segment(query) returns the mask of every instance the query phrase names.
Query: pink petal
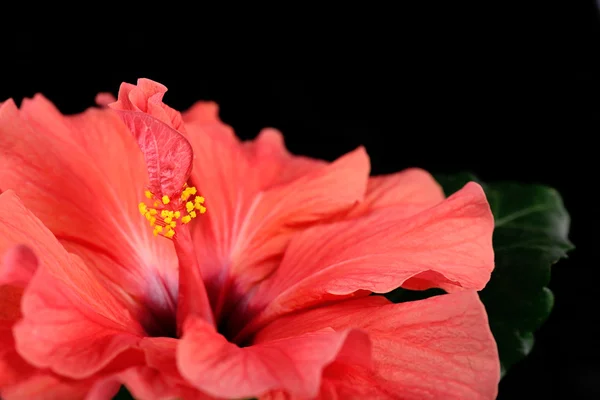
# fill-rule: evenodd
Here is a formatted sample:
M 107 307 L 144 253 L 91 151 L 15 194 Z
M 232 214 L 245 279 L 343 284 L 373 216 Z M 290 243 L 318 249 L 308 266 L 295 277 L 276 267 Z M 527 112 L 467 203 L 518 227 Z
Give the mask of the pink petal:
M 146 365 L 135 367 L 111 375 L 105 380 L 105 384 L 113 383 L 124 384 L 132 395 L 137 399 L 158 399 L 175 398 L 205 400 L 209 400 L 213 398 L 199 391 L 188 384 L 183 378 L 179 372 L 176 361 L 176 351 L 178 340 L 173 338 L 159 337 L 150 338 L 146 337 L 141 340 L 140 347 L 145 353 Z
M 429 173 L 421 169 L 416 168 L 412 168 L 394 174 L 371 177 L 368 182 L 367 193 L 363 202 L 352 210 L 349 217 L 362 215 L 371 211 L 389 207 L 394 207 L 394 213 L 401 213 L 407 217 L 414 215 L 441 202 L 446 198 L 441 187 Z
M 67 117 L 61 115 L 46 99 L 38 95 L 32 100 L 24 100 L 20 112 L 11 100 L 5 102 L 0 109 L 0 184 L 3 189 L 13 189 L 25 204 L 56 236 L 69 251 L 82 257 L 89 266 L 114 283 L 113 294 L 128 297 L 123 300 L 140 319 L 152 319 L 151 314 L 174 314 L 177 291 L 177 261 L 171 241 L 154 238 L 147 222 L 137 209 L 148 179 L 142 155 L 130 132 L 111 110 L 90 109 L 84 113 Z
M 188 179 L 191 172 L 193 156 L 191 145 L 181 132 L 184 132 L 182 119 L 179 113 L 161 102 L 167 87 L 147 79 L 139 79 L 137 87 L 126 83 L 121 84 L 117 102 L 109 104 L 109 107 L 116 111 L 134 136 L 144 156 L 148 171 L 149 181 L 148 189 L 159 198 L 165 195 L 172 197 L 178 196 Z
M 297 396 L 314 397 L 318 392 L 323 368 L 337 358 L 361 365 L 370 365 L 370 345 L 367 337 L 362 333 L 354 330 L 335 332 L 331 328 L 298 336 L 289 337 L 283 340 L 269 341 L 243 348 L 238 347 L 216 332 L 212 326 L 199 319 L 189 319 L 186 324 L 177 355 L 179 367 L 185 378 L 201 390 L 216 397 L 235 398 L 254 397 L 275 389 L 285 390 Z
M 95 98 L 95 102 L 98 106 L 103 107 L 109 106 L 107 105 L 116 101 L 116 98 L 111 94 L 113 93 L 106 92 L 102 92 L 97 94 Z
M 180 113 L 163 103 L 163 98 L 168 89 L 165 86 L 157 82 L 144 78 L 137 79 L 137 85 L 122 83 L 119 92 L 117 101 L 110 106 L 116 110 L 129 111 L 135 111 L 145 113 L 162 122 L 168 126 L 180 132 L 185 132 L 182 118 Z
M 22 319 L 13 328 L 17 351 L 30 363 L 39 368 L 49 368 L 58 373 L 75 378 L 87 377 L 107 366 L 121 353 L 136 345 L 144 331 L 117 300 L 101 285 L 97 278 L 78 257 L 67 253 L 40 221 L 27 210 L 11 190 L 0 194 L 0 235 L 4 243 L 21 243 L 31 248 L 38 258 L 39 266 L 24 293 L 21 302 Z
M 0 254 L 3 254 L 2 268 L 0 271 L 0 285 L 7 285 L 16 286 L 21 288 L 25 288 L 33 276 L 38 267 L 38 260 L 36 256 L 30 248 L 21 244 L 15 245 L 6 249 L 5 246 L 13 244 L 5 239 L 0 246 Z
M 458 289 L 481 289 L 486 285 L 495 264 L 492 244 L 493 218 L 483 190 L 477 183 L 470 183 L 441 204 L 407 219 L 388 208 L 364 218 L 317 227 L 302 233 L 293 239 L 278 270 L 259 289 L 244 308 L 239 308 L 237 316 L 241 318 L 255 316 L 251 326 L 246 326 L 243 334 L 247 334 L 280 315 L 329 301 L 352 296 L 361 296 L 373 292 L 385 293 L 402 285 L 410 278 L 424 272 L 436 273 L 430 285 L 450 283 Z
M 193 155 L 191 146 L 184 136 L 160 121 L 140 112 L 117 111 L 118 114 L 134 135 L 143 154 L 147 167 L 149 180 L 148 189 L 159 198 L 164 196 L 175 197 L 181 192 L 191 172 Z
M 135 367 L 121 373 L 112 377 L 113 381 L 124 385 L 135 399 L 145 400 L 164 399 L 179 399 L 210 400 L 215 398 L 206 395 L 193 388 L 174 383 L 157 370 L 149 367 Z M 98 400 L 105 400 L 105 398 L 98 398 Z
M 13 326 L 21 316 L 20 309 L 20 302 L 23 289 L 17 287 L 4 285 L 0 287 L 0 389 L 24 379 L 34 372 L 34 368 L 27 364 L 16 351 L 12 331 Z
M 265 278 L 277 265 L 290 236 L 299 229 L 346 211 L 363 198 L 369 169 L 368 158 L 362 147 L 331 164 L 290 155 L 285 148 L 281 135 L 273 129 L 266 129 L 252 142 L 240 143 L 232 129 L 219 120 L 217 106 L 213 103 L 199 103 L 183 115 L 189 139 L 194 149 L 195 159 L 192 181 L 206 199 L 208 211 L 195 225 L 194 239 L 203 275 L 217 314 L 222 309 L 225 299 L 233 304 L 257 282 Z
M 341 398 L 396 399 L 495 399 L 500 375 L 500 366 L 495 342 L 488 325 L 485 309 L 474 291 L 465 291 L 457 293 L 438 296 L 426 300 L 392 305 L 382 297 L 370 297 L 348 301 L 288 316 L 277 320 L 258 333 L 254 342 L 280 340 L 325 327 L 330 327 L 336 330 L 361 329 L 368 333 L 373 343 L 374 373 L 360 366 L 338 361 L 325 370 L 321 393 L 333 391 Z
M 37 374 L 15 385 L 0 390 L 0 394 L 4 400 L 84 400 L 103 400 L 110 398 L 114 395 L 112 388 L 104 388 L 101 393 L 105 397 L 97 397 L 93 395 L 89 395 L 93 384 L 86 381 L 74 381 L 66 380 L 54 375 L 46 374 Z M 100 387 L 94 390 L 101 390 Z

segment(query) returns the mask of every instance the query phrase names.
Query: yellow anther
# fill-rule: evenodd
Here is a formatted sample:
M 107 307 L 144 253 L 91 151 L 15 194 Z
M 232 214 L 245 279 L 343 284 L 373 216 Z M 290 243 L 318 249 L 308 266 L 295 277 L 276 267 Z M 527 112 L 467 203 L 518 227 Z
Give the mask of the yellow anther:
M 178 224 L 177 220 L 180 220 L 182 224 L 188 224 L 193 219 L 197 217 L 198 213 L 202 213 L 206 212 L 206 208 L 201 204 L 205 201 L 203 196 L 195 196 L 193 201 L 190 196 L 196 195 L 197 191 L 196 187 L 188 187 L 184 185 L 181 196 L 187 212 L 181 209 L 181 204 L 178 199 L 173 206 L 168 206 L 172 209 L 164 209 L 167 204 L 171 203 L 169 196 L 165 195 L 158 199 L 148 190 L 145 191 L 145 196 L 153 201 L 155 207 L 151 207 L 142 201 L 138 206 L 140 212 L 149 222 L 153 229 L 154 236 L 160 235 L 170 239 L 176 235 L 175 229 Z
M 191 202 L 187 202 L 186 205 L 186 209 L 188 213 L 191 212 L 194 208 L 194 204 Z
M 145 214 L 147 211 L 147 207 L 145 203 L 141 202 L 138 207 L 139 207 L 139 210 L 142 215 L 146 215 Z

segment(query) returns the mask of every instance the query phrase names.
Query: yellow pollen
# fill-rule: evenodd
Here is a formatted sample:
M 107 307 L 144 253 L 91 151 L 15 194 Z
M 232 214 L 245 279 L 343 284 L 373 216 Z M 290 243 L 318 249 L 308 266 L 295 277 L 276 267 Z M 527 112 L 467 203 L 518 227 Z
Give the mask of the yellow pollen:
M 148 190 L 144 191 L 145 196 L 153 203 L 153 208 L 144 202 L 139 203 L 138 207 L 140 212 L 149 222 L 153 229 L 153 236 L 162 236 L 171 239 L 176 235 L 175 229 L 180 221 L 181 224 L 186 224 L 198 216 L 198 212 L 202 213 L 206 212 L 206 208 L 201 204 L 205 201 L 203 196 L 196 196 L 197 190 L 195 187 L 188 187 L 185 184 L 180 195 L 181 201 L 177 197 L 174 202 L 166 195 L 158 199 Z M 192 201 L 191 196 L 195 196 Z
M 175 231 L 171 229 L 172 230 L 169 230 L 163 235 L 168 238 L 172 238 L 174 236 L 175 232 Z
M 147 207 L 145 203 L 141 202 L 139 205 L 139 210 L 142 215 L 146 215 L 145 214 L 147 211 Z

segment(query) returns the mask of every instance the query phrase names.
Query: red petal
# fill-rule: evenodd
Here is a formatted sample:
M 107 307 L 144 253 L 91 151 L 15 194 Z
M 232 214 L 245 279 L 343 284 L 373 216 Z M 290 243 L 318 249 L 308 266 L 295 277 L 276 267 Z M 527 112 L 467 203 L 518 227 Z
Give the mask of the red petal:
M 367 337 L 360 332 L 352 330 L 336 332 L 328 329 L 275 341 L 265 341 L 259 344 L 243 348 L 238 347 L 216 332 L 212 326 L 199 319 L 189 319 L 186 324 L 177 355 L 181 372 L 189 381 L 201 390 L 213 396 L 231 398 L 254 397 L 275 389 L 281 389 L 298 396 L 313 397 L 318 393 L 323 368 L 337 358 L 348 360 L 359 365 L 369 365 L 370 345 Z
M 333 389 L 340 398 L 396 399 L 495 399 L 500 375 L 500 365 L 495 342 L 488 325 L 485 310 L 475 291 L 466 291 L 458 293 L 438 296 L 426 300 L 392 305 L 382 297 L 369 297 L 340 303 L 281 318 L 258 333 L 255 342 L 280 340 L 325 327 L 341 330 L 356 328 L 367 332 L 373 343 L 374 373 L 359 366 L 338 361 L 325 369 L 322 393 Z
M 95 396 L 91 391 L 93 384 L 88 381 L 72 381 L 63 379 L 54 375 L 46 374 L 37 374 L 22 381 L 18 384 L 7 387 L 0 390 L 0 394 L 4 400 L 73 400 L 104 400 L 111 397 L 115 394 L 114 387 L 104 388 L 95 388 L 96 393 L 104 395 L 101 397 Z
M 107 92 L 101 92 L 103 93 L 98 93 L 95 98 L 95 102 L 98 106 L 103 107 L 109 106 L 107 105 L 116 101 L 116 99 L 111 93 Z
M 151 314 L 174 313 L 177 290 L 177 259 L 171 242 L 154 238 L 146 220 L 138 211 L 138 205 L 148 179 L 142 155 L 130 132 L 111 110 L 90 109 L 84 113 L 67 117 L 61 115 L 43 96 L 37 96 L 32 100 L 24 100 L 21 111 L 17 110 L 12 101 L 6 101 L 0 109 L 0 183 L 3 189 L 14 189 L 24 203 L 56 236 L 69 251 L 82 257 L 89 266 L 116 283 L 114 293 L 120 296 L 131 294 L 135 299 L 125 299 L 140 320 Z
M 0 272 L 0 285 L 7 285 L 25 288 L 33 276 L 38 267 L 38 260 L 36 256 L 30 248 L 21 244 L 14 245 L 15 242 L 10 239 L 8 235 L 0 243 L 0 255 L 3 255 L 2 269 Z
M 138 79 L 138 87 L 125 83 L 121 85 L 117 102 L 108 105 L 115 110 L 133 134 L 144 156 L 148 170 L 149 182 L 148 188 L 156 196 L 160 198 L 165 195 L 172 197 L 178 196 L 188 179 L 191 172 L 193 156 L 191 145 L 183 135 L 183 124 L 180 114 L 163 103 L 162 98 L 167 89 L 161 84 L 145 79 Z
M 26 210 L 12 190 L 0 194 L 0 222 L 1 236 L 5 242 L 23 243 L 32 249 L 38 258 L 40 266 L 27 287 L 22 299 L 22 319 L 13 329 L 18 352 L 29 362 L 39 368 L 49 368 L 58 373 L 75 378 L 87 377 L 105 367 L 122 352 L 136 345 L 144 331 L 115 298 L 102 286 L 94 275 L 79 258 L 66 252 L 39 220 Z
M 159 198 L 163 196 L 175 197 L 181 192 L 191 172 L 193 155 L 191 146 L 182 134 L 169 127 L 165 124 L 145 114 L 134 112 L 116 111 L 131 131 L 136 139 L 145 159 L 148 172 L 149 182 L 148 189 Z
M 206 199 L 208 212 L 194 224 L 194 238 L 203 276 L 217 313 L 223 308 L 224 298 L 234 304 L 257 282 L 265 278 L 277 265 L 290 236 L 299 229 L 346 211 L 363 198 L 369 170 L 368 158 L 362 148 L 330 164 L 289 154 L 285 148 L 281 135 L 273 129 L 266 129 L 252 142 L 240 143 L 232 129 L 219 120 L 217 106 L 213 103 L 198 103 L 184 115 L 189 138 L 196 155 L 192 181 Z
M 157 82 L 144 78 L 137 79 L 137 85 L 122 83 L 118 95 L 118 100 L 111 107 L 118 110 L 127 111 L 135 111 L 145 113 L 159 120 L 174 129 L 180 132 L 185 132 L 182 118 L 180 113 L 163 103 L 163 98 L 168 89 L 165 86 Z
M 483 190 L 477 183 L 470 183 L 441 204 L 407 219 L 388 208 L 363 218 L 314 228 L 303 232 L 292 240 L 280 267 L 262 286 L 250 300 L 245 310 L 240 310 L 240 317 L 256 315 L 252 325 L 245 328 L 245 334 L 280 315 L 328 301 L 373 292 L 385 293 L 399 287 L 410 278 L 420 273 L 432 271 L 445 284 L 449 283 L 458 288 L 481 290 L 488 281 L 494 266 L 494 257 L 492 245 L 493 218 Z M 440 280 L 433 280 L 432 286 Z M 259 316 L 255 314 L 262 309 Z
M 421 169 L 416 168 L 412 168 L 394 174 L 378 176 L 373 177 L 369 179 L 366 196 L 363 202 L 353 209 L 349 216 L 355 216 L 362 215 L 371 211 L 389 207 L 394 207 L 394 213 L 401 213 L 407 217 L 414 215 L 441 202 L 446 198 L 441 187 L 429 173 Z

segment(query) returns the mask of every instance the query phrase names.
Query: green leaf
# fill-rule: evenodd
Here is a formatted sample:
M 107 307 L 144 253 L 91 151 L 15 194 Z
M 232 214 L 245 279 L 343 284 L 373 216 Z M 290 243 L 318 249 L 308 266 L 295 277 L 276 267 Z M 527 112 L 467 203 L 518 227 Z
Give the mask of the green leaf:
M 533 334 L 547 318 L 553 306 L 553 296 L 551 291 L 546 287 L 550 279 L 552 265 L 562 258 L 566 258 L 568 251 L 575 248 L 568 239 L 570 218 L 557 191 L 546 186 L 504 182 L 485 184 L 469 173 L 436 177 L 448 196 L 453 193 L 469 181 L 475 181 L 481 184 L 485 191 L 495 219 L 493 242 L 495 254 L 495 267 L 489 283 L 480 293 L 480 297 L 487 310 L 491 329 L 497 342 L 501 361 L 503 374 L 514 364 L 522 359 L 531 351 L 534 341 Z

